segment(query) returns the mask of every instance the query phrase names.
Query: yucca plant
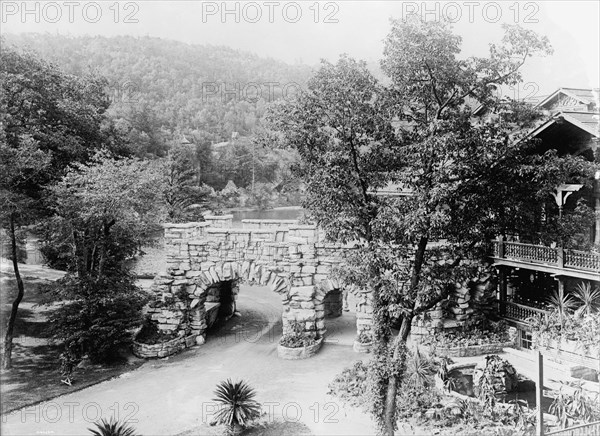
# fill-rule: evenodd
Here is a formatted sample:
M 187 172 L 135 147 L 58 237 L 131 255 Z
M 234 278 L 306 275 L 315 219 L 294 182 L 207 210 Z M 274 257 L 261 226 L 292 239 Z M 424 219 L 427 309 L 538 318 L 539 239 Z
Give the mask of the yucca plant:
M 229 379 L 218 384 L 215 392 L 216 398 L 212 399 L 220 405 L 214 419 L 216 424 L 222 424 L 227 426 L 227 434 L 234 434 L 237 426 L 244 427 L 250 422 L 260 416 L 260 404 L 254 400 L 255 392 L 247 383 L 243 381 L 233 382 Z
M 552 293 L 548 300 L 552 309 L 558 313 L 560 321 L 561 328 L 564 327 L 565 318 L 569 315 L 568 314 L 576 308 L 576 302 L 574 298 L 570 295 L 565 295 L 564 289 L 560 288 Z
M 87 428 L 93 436 L 136 436 L 135 429 L 124 422 L 119 424 L 119 421 L 112 418 L 109 422 L 104 419 L 98 422 L 94 423 L 96 429 Z
M 434 367 L 431 361 L 427 357 L 422 355 L 418 347 L 417 348 L 407 363 L 407 370 L 406 368 L 409 383 L 415 388 L 423 388 L 428 386 L 432 383 L 432 378 L 435 373 Z
M 596 312 L 600 306 L 600 288 L 596 287 L 592 289 L 590 282 L 580 282 L 573 293 L 574 297 L 583 304 L 576 310 L 576 315 L 588 315 Z

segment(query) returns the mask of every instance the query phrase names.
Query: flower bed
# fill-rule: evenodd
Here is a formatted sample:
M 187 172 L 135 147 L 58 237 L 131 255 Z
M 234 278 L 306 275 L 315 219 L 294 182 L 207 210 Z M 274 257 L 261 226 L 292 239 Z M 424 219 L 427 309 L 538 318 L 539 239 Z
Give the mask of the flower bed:
M 435 335 L 425 337 L 420 340 L 421 344 L 428 346 L 440 356 L 451 357 L 465 357 L 499 353 L 503 348 L 514 346 L 514 339 L 511 339 L 506 326 L 503 322 L 491 323 L 489 328 L 474 327 L 455 331 L 448 331 Z
M 438 355 L 446 357 L 466 357 L 490 354 L 494 354 L 502 352 L 503 348 L 515 346 L 513 342 L 499 342 L 497 343 L 493 343 L 482 345 L 470 345 L 454 347 L 447 347 L 439 346 L 435 349 Z
M 197 335 L 182 336 L 175 333 L 164 333 L 159 330 L 155 321 L 148 319 L 137 334 L 133 342 L 132 351 L 134 355 L 143 358 L 160 358 L 172 355 L 184 349 L 195 345 Z
M 363 330 L 356 338 L 353 345 L 353 351 L 361 353 L 370 353 L 373 344 L 373 340 L 371 335 L 367 332 Z
M 310 345 L 305 345 L 298 347 L 288 347 L 279 343 L 277 349 L 279 357 L 286 360 L 296 360 L 305 359 L 314 356 L 322 346 L 323 338 L 318 338 Z

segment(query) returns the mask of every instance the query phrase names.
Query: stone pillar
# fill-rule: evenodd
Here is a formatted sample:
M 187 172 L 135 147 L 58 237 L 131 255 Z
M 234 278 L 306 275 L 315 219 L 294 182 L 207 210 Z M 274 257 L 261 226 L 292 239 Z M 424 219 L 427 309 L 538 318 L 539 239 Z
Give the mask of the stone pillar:
M 372 336 L 373 332 L 373 316 L 372 297 L 372 293 L 367 290 L 361 290 L 358 299 L 356 307 L 356 315 L 357 335 L 364 331 L 364 332 Z

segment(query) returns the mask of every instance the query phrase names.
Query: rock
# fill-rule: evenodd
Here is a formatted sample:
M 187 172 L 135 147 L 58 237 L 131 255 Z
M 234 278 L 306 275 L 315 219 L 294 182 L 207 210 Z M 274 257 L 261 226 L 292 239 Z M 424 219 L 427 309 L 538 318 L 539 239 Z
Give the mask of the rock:
M 202 335 L 200 335 L 196 337 L 195 341 L 197 345 L 203 345 L 206 341 L 205 337 Z

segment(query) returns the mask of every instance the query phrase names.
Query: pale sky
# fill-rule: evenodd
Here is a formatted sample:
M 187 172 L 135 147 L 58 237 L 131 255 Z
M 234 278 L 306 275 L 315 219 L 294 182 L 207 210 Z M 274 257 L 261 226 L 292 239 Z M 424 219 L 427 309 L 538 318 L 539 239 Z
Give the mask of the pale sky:
M 224 45 L 293 63 L 299 62 L 314 65 L 322 58 L 334 61 L 342 52 L 373 63 L 381 58 L 384 40 L 390 28 L 389 18 L 403 18 L 411 11 L 421 14 L 427 13 L 426 19 L 449 18 L 454 24 L 455 32 L 463 37 L 463 53 L 467 55 L 486 55 L 488 42 L 498 42 L 502 34 L 501 23 L 517 23 L 548 36 L 554 48 L 553 56 L 542 59 L 531 59 L 524 70 L 524 84 L 518 92 L 521 97 L 531 94 L 544 95 L 561 86 L 574 87 L 599 87 L 599 26 L 600 16 L 599 1 L 442 1 L 438 2 L 404 1 L 258 1 L 254 2 L 168 1 L 38 1 L 29 2 L 0 0 L 0 29 L 1 33 L 46 32 L 73 35 L 123 35 L 160 37 L 196 44 Z

